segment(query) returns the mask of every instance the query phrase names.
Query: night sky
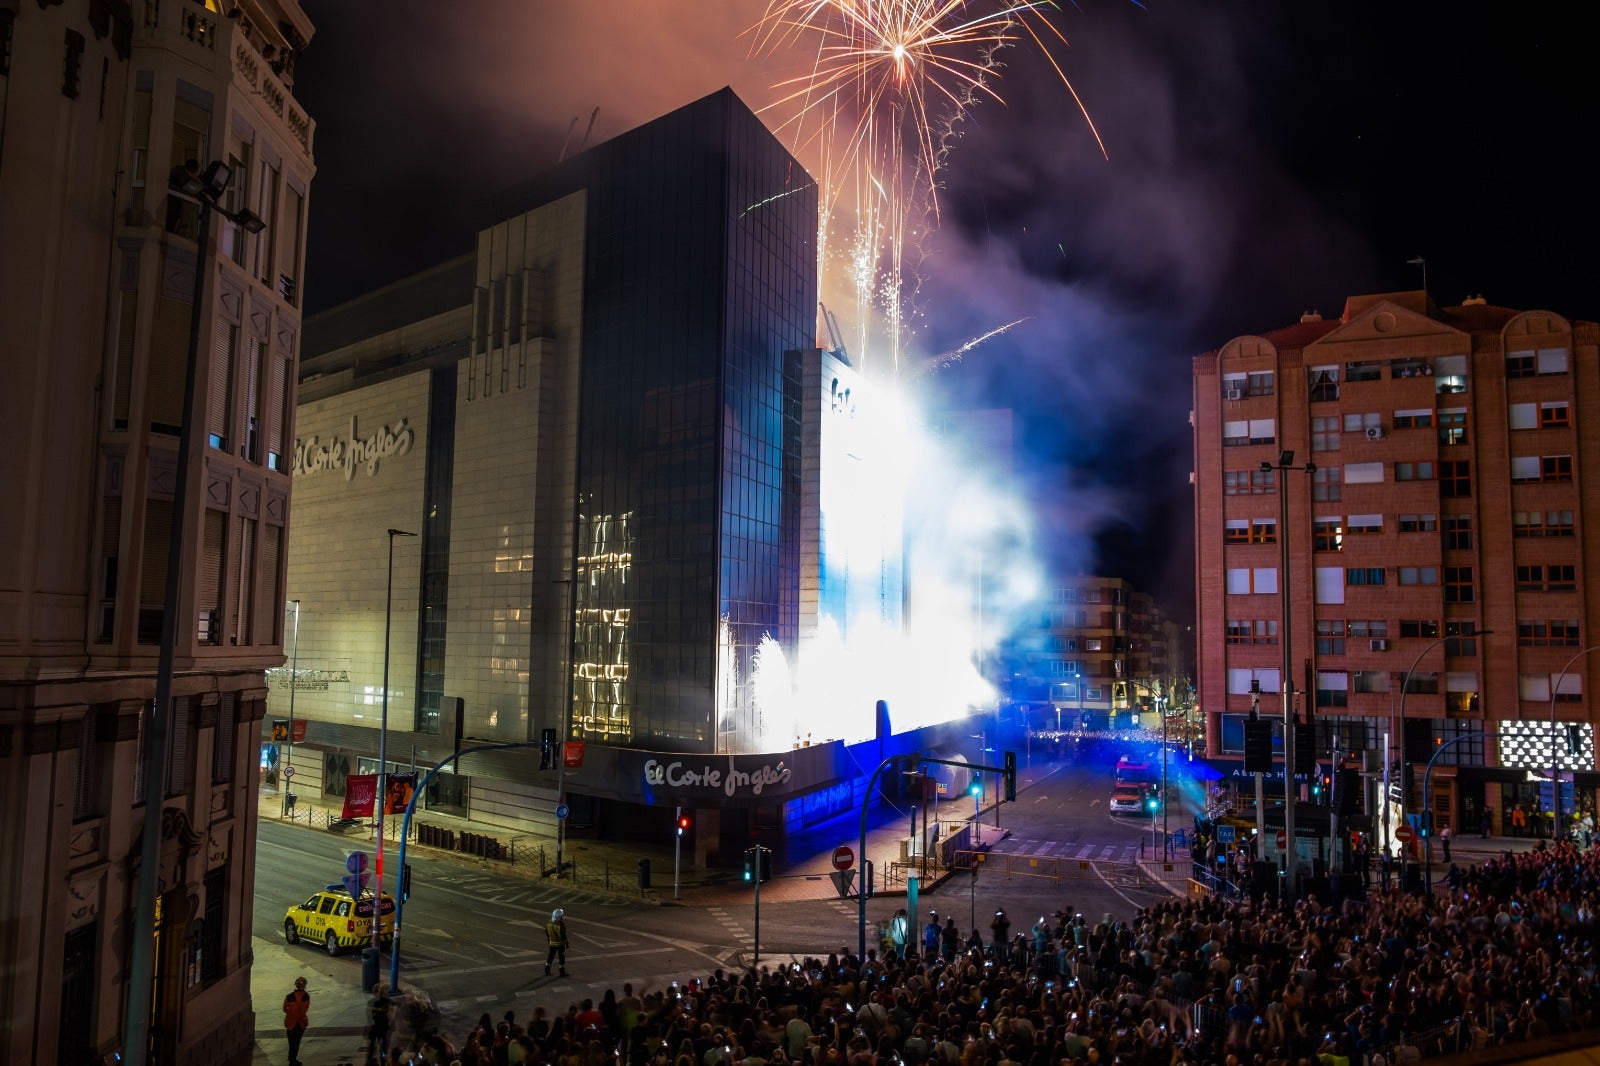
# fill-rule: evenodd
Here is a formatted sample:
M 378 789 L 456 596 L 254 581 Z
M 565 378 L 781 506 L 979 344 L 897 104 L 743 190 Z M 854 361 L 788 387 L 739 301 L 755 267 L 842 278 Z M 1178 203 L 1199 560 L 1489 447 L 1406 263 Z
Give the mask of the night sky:
M 1056 565 L 1129 577 L 1183 618 L 1193 607 L 1189 360 L 1239 335 L 1287 326 L 1312 309 L 1333 318 L 1349 295 L 1421 288 L 1423 271 L 1406 260 L 1425 256 L 1429 292 L 1443 306 L 1480 293 L 1492 304 L 1600 319 L 1593 155 L 1593 53 L 1584 5 L 1301 2 L 1134 3 L 1084 0 L 1052 16 L 1071 42 L 1053 50 L 1103 135 L 1109 161 L 1037 48 L 1009 48 L 997 88 L 1005 101 L 975 108 L 947 159 L 940 226 L 925 241 L 916 349 L 934 355 L 1015 318 L 1027 321 L 922 382 L 935 404 L 1016 407 L 1024 436 L 1023 474 Z M 589 144 L 612 137 L 727 84 L 757 111 L 777 99 L 776 83 L 809 70 L 809 53 L 753 54 L 751 30 L 765 6 L 751 0 L 475 0 L 470 6 L 406 0 L 376 5 L 304 0 L 318 32 L 298 63 L 294 92 L 317 122 L 305 307 L 310 314 L 471 249 L 483 199 L 577 150 L 597 106 Z

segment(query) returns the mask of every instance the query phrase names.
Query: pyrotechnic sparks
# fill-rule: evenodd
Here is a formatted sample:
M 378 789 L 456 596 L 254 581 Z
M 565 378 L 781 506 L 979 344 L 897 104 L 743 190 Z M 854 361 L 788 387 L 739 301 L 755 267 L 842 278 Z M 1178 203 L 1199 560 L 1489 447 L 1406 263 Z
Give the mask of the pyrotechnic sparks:
M 911 310 L 904 304 L 917 285 L 906 276 L 906 246 L 938 221 L 939 175 L 960 123 L 982 99 L 1004 103 L 994 84 L 1000 75 L 999 51 L 1014 44 L 1031 45 L 1042 55 L 1077 105 L 1103 154 L 1106 148 L 1084 104 L 1052 50 L 1068 41 L 1049 16 L 1059 8 L 1046 0 L 771 0 L 756 30 L 756 50 L 770 53 L 816 38 L 811 73 L 779 83 L 780 98 L 764 110 L 794 108 L 796 113 L 778 128 L 792 130 L 796 151 L 817 150 L 823 157 L 819 265 L 826 288 L 830 253 L 829 228 L 850 221 L 840 218 L 846 189 L 854 189 L 853 237 L 843 243 L 844 270 L 857 307 L 855 355 L 864 365 L 871 320 L 881 315 L 893 376 L 897 376 Z
M 1024 322 L 1029 321 L 1032 316 L 1025 317 L 995 328 L 970 339 L 951 351 L 933 357 L 927 361 L 914 377 L 918 377 L 945 369 L 961 360 L 965 355 L 985 342 L 1008 331 Z

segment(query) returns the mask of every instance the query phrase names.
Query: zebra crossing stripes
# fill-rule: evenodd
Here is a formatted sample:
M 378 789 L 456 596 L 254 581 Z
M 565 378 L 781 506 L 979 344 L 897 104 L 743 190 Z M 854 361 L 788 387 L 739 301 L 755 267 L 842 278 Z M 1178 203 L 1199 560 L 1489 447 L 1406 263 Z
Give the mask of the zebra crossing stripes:
M 724 908 L 720 906 L 712 906 L 707 908 L 705 913 L 712 917 L 728 932 L 735 942 L 747 949 L 753 947 L 754 937 L 739 921 Z
M 1137 860 L 1140 853 L 1139 845 L 1120 845 L 1020 838 L 1012 837 L 995 849 L 995 853 L 1026 857 L 1030 857 L 1129 863 Z

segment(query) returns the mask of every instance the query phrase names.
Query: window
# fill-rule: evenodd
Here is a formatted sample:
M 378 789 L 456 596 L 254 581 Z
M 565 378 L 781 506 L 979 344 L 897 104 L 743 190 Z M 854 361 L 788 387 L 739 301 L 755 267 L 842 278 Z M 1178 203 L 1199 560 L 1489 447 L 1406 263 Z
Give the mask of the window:
M 1250 525 L 1249 521 L 1244 519 L 1230 519 L 1225 521 L 1224 539 L 1226 543 L 1249 543 Z
M 1342 499 L 1342 468 L 1337 466 L 1319 466 L 1312 475 L 1313 491 L 1313 500 L 1319 502 L 1336 502 Z
M 1518 645 L 1523 646 L 1579 646 L 1579 620 L 1535 620 L 1518 622 Z
M 1103 650 L 1103 640 L 1100 638 L 1086 638 L 1083 642 L 1085 651 L 1090 652 L 1097 652 Z
M 1470 515 L 1445 515 L 1444 520 L 1443 547 L 1447 550 L 1470 550 L 1473 546 L 1472 519 Z
M 1249 424 L 1249 444 L 1272 444 L 1276 440 L 1274 419 L 1250 419 Z
M 215 784 L 233 781 L 235 744 L 237 728 L 237 693 L 229 692 L 221 695 L 217 707 L 216 722 L 213 737 L 212 768 L 212 779 Z
M 1344 482 L 1348 484 L 1375 484 L 1383 482 L 1383 463 L 1379 462 L 1349 463 L 1344 469 Z
M 1251 522 L 1250 535 L 1251 543 L 1263 544 L 1276 543 L 1277 539 L 1276 530 L 1276 519 L 1256 519 Z
M 1313 523 L 1313 549 L 1318 552 L 1336 552 L 1342 550 L 1342 523 L 1339 517 L 1315 519 Z
M 1265 470 L 1256 469 L 1248 470 L 1224 471 L 1224 495 L 1259 495 L 1270 494 L 1276 491 L 1276 471 L 1272 469 Z
M 1247 420 L 1230 420 L 1223 423 L 1222 442 L 1225 447 L 1243 446 L 1249 444 L 1249 424 Z
M 115 732 L 115 714 L 111 711 L 91 708 L 80 723 L 77 763 L 74 788 L 74 819 L 82 819 L 106 814 L 108 796 L 104 786 L 109 783 Z
M 1544 428 L 1559 427 L 1566 427 L 1570 425 L 1570 410 L 1568 402 L 1544 403 L 1540 405 L 1539 418 L 1539 425 Z
M 1416 585 L 1437 585 L 1439 578 L 1437 567 L 1419 567 L 1403 566 L 1398 568 L 1398 583 L 1403 586 Z
M 1315 589 L 1315 603 L 1320 604 L 1343 604 L 1345 600 L 1345 575 L 1343 569 L 1338 567 L 1316 567 L 1314 575 Z
M 1371 381 L 1381 380 L 1382 374 L 1382 364 L 1377 361 L 1356 361 L 1345 364 L 1346 380 L 1350 382 Z
M 1389 689 L 1389 671 L 1359 671 L 1354 674 L 1354 689 L 1357 693 L 1376 694 L 1388 693 Z
M 1433 425 L 1433 411 L 1429 409 L 1411 409 L 1395 411 L 1393 424 L 1396 429 L 1429 427 Z
M 1275 594 L 1278 590 L 1276 568 L 1229 568 L 1226 572 L 1226 590 L 1228 594 L 1240 595 L 1247 594 Z
M 1435 620 L 1406 620 L 1402 619 L 1399 624 L 1400 638 L 1419 638 L 1436 639 L 1439 635 L 1439 623 Z
M 1395 478 L 1396 482 L 1433 480 L 1434 472 L 1433 462 L 1395 462 Z
M 1343 707 L 1348 705 L 1348 674 L 1342 671 L 1318 671 L 1316 675 L 1316 702 L 1318 707 Z
M 1274 645 L 1278 643 L 1278 623 L 1276 619 L 1232 619 L 1227 622 L 1226 643 L 1235 644 L 1257 644 Z
M 1535 354 L 1530 349 L 1508 352 L 1506 364 L 1506 377 L 1511 378 L 1533 377 L 1536 371 Z
M 1390 376 L 1394 379 L 1412 378 L 1432 375 L 1432 365 L 1427 359 L 1411 357 L 1390 360 Z
M 1508 429 L 1515 430 L 1533 429 L 1537 428 L 1538 422 L 1537 405 L 1533 403 L 1513 403 L 1508 406 Z
M 1552 348 L 1550 349 L 1539 349 L 1536 354 L 1537 373 L 1541 376 L 1563 374 L 1568 373 L 1568 351 L 1563 348 Z
M 1310 367 L 1308 371 L 1310 402 L 1338 401 L 1339 397 L 1339 367 L 1335 366 Z
M 1576 591 L 1575 565 L 1546 565 L 1545 570 L 1546 587 L 1551 591 Z
M 1548 512 L 1515 512 L 1513 516 L 1513 525 L 1514 535 L 1518 537 L 1570 537 L 1575 535 L 1574 522 L 1574 511 L 1550 511 Z
M 1441 409 L 1438 413 L 1439 424 L 1438 429 L 1438 437 L 1441 444 L 1449 445 L 1464 444 L 1468 442 L 1466 411 L 1462 409 Z
M 1225 399 L 1234 399 L 1241 398 L 1245 395 L 1247 388 L 1247 378 L 1245 374 L 1224 374 L 1221 382 L 1222 394 Z
M 1227 690 L 1229 694 L 1244 695 L 1252 693 L 1252 682 L 1258 683 L 1260 692 L 1267 693 L 1277 691 L 1280 687 L 1280 671 L 1276 668 L 1255 669 L 1236 667 L 1230 667 L 1227 671 Z
M 1471 498 L 1472 492 L 1470 462 L 1464 461 L 1442 461 L 1439 465 L 1439 493 L 1442 498 Z
M 1342 423 L 1344 432 L 1363 433 L 1368 429 L 1382 429 L 1381 416 L 1376 412 L 1350 412 L 1344 414 Z
M 1473 567 L 1448 566 L 1443 568 L 1444 588 L 1444 603 L 1471 603 L 1476 602 L 1473 581 Z
M 1275 394 L 1275 374 L 1271 371 L 1251 372 L 1248 376 L 1247 394 L 1252 397 L 1271 396 Z
M 1464 354 L 1438 357 L 1434 363 L 1436 394 L 1459 394 L 1467 391 L 1468 381 L 1468 356 Z
M 1513 483 L 1537 483 L 1540 479 L 1540 456 L 1514 456 L 1511 460 L 1510 467 L 1511 479 Z
M 1385 570 L 1381 567 L 1365 568 L 1354 567 L 1345 569 L 1346 586 L 1376 586 L 1385 584 Z
M 1541 462 L 1541 480 L 1547 482 L 1570 482 L 1572 478 L 1572 460 L 1570 455 L 1558 455 L 1556 456 L 1543 456 Z
M 1340 431 L 1341 421 L 1338 416 L 1316 416 L 1311 419 L 1311 447 L 1313 451 L 1339 450 L 1340 445 Z
M 1351 515 L 1348 519 L 1347 532 L 1353 535 L 1382 534 L 1382 516 L 1378 514 L 1365 514 L 1363 515 Z
M 1352 639 L 1382 639 L 1388 637 L 1388 622 L 1383 619 L 1370 619 L 1368 620 L 1348 620 L 1347 625 L 1347 634 Z
M 1403 533 L 1432 532 L 1437 529 L 1437 516 L 1433 514 L 1407 514 L 1401 513 L 1398 518 L 1398 532 Z
M 1470 620 L 1445 621 L 1444 633 L 1447 638 L 1444 649 L 1447 656 L 1458 657 L 1477 656 L 1477 635 L 1476 623 Z
M 1316 626 L 1315 653 L 1319 655 L 1341 655 L 1346 654 L 1345 623 L 1341 619 L 1317 619 Z

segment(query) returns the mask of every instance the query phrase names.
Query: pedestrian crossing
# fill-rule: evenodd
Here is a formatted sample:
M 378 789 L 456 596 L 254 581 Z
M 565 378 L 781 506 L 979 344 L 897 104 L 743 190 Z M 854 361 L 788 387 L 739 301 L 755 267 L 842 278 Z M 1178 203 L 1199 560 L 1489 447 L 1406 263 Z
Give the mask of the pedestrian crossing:
M 622 907 L 632 902 L 626 898 L 588 890 L 569 881 L 532 882 L 491 871 L 450 871 L 447 882 L 451 888 L 473 897 L 475 901 L 498 904 L 571 907 L 576 900 L 587 907 Z
M 1009 837 L 992 849 L 993 853 L 1024 857 L 1123 863 L 1137 862 L 1141 856 L 1140 845 L 1111 844 Z

